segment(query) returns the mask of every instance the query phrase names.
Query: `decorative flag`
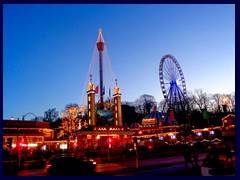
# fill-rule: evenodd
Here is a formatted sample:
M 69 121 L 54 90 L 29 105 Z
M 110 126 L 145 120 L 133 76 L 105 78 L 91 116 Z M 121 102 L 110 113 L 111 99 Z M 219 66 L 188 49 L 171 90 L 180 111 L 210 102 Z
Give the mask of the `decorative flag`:
M 207 109 L 203 109 L 202 111 L 203 117 L 203 119 L 208 119 L 208 114 Z
M 103 88 L 103 95 L 105 95 L 105 85 Z
M 98 93 L 98 86 L 96 86 L 95 91 L 95 93 Z
M 157 107 L 158 106 L 154 105 L 153 111 L 157 111 Z
M 174 117 L 174 110 L 171 108 L 169 112 L 170 120 L 173 122 L 175 118 Z

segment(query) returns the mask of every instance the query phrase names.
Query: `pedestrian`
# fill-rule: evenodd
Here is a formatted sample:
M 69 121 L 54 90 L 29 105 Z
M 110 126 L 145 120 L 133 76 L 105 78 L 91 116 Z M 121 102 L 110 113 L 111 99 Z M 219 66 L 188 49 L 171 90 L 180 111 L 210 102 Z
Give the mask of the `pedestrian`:
M 199 155 L 197 147 L 195 145 L 193 152 L 193 157 L 196 169 L 198 166 L 199 168 L 198 159 Z
M 227 164 L 229 159 L 230 159 L 232 163 L 232 159 L 231 148 L 229 144 L 226 144 L 225 147 L 226 163 Z
M 212 143 L 211 151 L 213 152 L 211 152 L 213 156 L 213 160 L 212 158 L 213 162 L 214 166 L 215 166 L 220 162 L 219 157 L 219 151 L 214 143 L 213 145 Z
M 191 163 L 192 167 L 194 167 L 194 164 L 192 160 L 191 155 L 190 147 L 187 145 L 185 145 L 184 150 L 184 154 L 185 166 L 186 170 L 188 167 L 188 163 Z

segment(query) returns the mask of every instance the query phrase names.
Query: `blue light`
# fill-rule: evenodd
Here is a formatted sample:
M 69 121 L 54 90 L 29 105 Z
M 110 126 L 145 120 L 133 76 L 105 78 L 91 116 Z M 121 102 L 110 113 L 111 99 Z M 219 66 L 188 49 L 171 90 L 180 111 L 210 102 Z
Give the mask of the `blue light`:
M 212 134 L 213 136 L 214 132 L 213 129 L 212 131 L 211 129 L 210 134 Z
M 196 134 L 197 136 L 201 136 L 202 134 L 202 132 L 197 132 Z

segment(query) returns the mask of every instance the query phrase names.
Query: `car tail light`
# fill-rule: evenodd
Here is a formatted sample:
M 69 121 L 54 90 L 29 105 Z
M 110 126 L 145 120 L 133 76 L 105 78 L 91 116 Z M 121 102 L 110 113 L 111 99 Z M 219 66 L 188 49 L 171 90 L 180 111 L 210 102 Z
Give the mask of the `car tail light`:
M 46 167 L 46 168 L 50 168 L 52 165 L 51 164 L 47 164 Z

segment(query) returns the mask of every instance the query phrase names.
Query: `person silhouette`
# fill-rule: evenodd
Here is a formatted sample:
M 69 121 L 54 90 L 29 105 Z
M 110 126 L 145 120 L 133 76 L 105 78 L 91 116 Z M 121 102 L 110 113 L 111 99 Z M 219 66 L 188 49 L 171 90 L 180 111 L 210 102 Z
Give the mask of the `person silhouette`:
M 184 154 L 185 166 L 186 170 L 188 168 L 188 164 L 191 163 L 192 167 L 194 167 L 194 164 L 192 160 L 191 155 L 192 154 L 190 150 L 190 147 L 187 145 L 185 145 L 184 150 Z
M 225 147 L 226 163 L 227 165 L 229 158 L 232 163 L 232 159 L 231 148 L 229 144 L 226 144 Z

